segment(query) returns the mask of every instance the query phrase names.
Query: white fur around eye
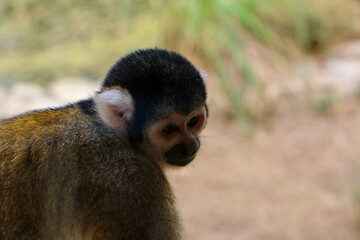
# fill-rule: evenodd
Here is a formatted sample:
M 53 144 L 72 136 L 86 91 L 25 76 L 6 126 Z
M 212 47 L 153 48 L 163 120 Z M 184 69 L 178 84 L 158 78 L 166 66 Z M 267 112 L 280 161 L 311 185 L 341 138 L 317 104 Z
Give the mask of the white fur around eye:
M 128 121 L 132 118 L 134 110 L 134 105 L 133 100 L 130 94 L 124 89 L 117 88 L 115 89 L 105 90 L 102 92 L 97 94 L 94 99 L 96 104 L 99 115 L 104 122 L 111 127 L 121 131 L 125 131 Z

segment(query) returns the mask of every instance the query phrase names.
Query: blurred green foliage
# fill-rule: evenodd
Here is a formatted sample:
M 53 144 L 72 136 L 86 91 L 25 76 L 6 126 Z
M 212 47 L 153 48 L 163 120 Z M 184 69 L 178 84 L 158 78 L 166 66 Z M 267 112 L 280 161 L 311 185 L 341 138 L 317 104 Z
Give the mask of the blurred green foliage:
M 60 1 L 40 0 L 0 0 L 0 82 L 11 83 L 15 81 L 34 81 L 45 84 L 54 79 L 71 75 L 79 75 L 98 80 L 103 76 L 108 68 L 121 56 L 137 48 L 154 47 L 168 48 L 183 52 L 189 57 L 197 57 L 216 78 L 233 105 L 235 115 L 245 129 L 251 129 L 256 121 L 254 115 L 244 102 L 244 94 L 250 92 L 261 95 L 264 87 L 261 80 L 256 75 L 246 51 L 246 41 L 256 41 L 285 55 L 289 44 L 304 51 L 311 51 L 322 47 L 339 38 L 348 36 L 352 32 L 354 15 L 351 11 L 355 3 L 353 0 L 240 0 L 185 0 L 181 1 L 159 0 L 80 0 L 76 1 L 64 0 Z
M 334 97 L 330 95 L 328 95 L 320 99 L 314 103 L 314 110 L 319 113 L 327 113 L 333 108 L 336 101 Z

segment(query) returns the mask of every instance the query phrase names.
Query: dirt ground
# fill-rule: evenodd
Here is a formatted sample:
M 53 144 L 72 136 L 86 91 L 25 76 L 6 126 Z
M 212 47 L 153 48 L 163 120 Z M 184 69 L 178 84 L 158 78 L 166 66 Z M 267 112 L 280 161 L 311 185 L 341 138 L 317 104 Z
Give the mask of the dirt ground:
M 360 185 L 360 148 L 360 103 L 355 100 L 348 100 L 337 104 L 329 113 L 321 114 L 308 108 L 301 110 L 291 110 L 277 116 L 272 127 L 257 130 L 254 138 L 250 140 L 243 136 L 234 122 L 211 118 L 203 135 L 201 154 L 187 170 L 169 172 L 170 180 L 175 190 L 179 211 L 183 217 L 188 239 L 219 240 L 262 240 L 306 240 L 325 240 L 339 239 L 354 240 L 360 238 L 358 219 L 360 214 L 357 208 L 360 200 L 355 197 Z

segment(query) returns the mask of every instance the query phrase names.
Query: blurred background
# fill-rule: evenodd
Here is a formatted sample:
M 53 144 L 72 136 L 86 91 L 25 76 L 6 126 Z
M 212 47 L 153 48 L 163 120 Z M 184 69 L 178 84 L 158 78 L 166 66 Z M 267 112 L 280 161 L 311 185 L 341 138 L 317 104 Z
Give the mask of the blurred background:
M 176 194 L 180 213 L 183 217 L 188 239 L 224 240 L 241 239 L 291 240 L 360 239 L 360 12 L 360 0 L 187 0 L 179 1 L 157 0 L 80 0 L 76 1 L 24 0 L 0 0 L 0 119 L 32 109 L 59 105 L 91 96 L 110 67 L 122 56 L 139 48 L 157 47 L 174 50 L 184 55 L 208 75 L 207 86 L 209 93 L 210 119 L 202 139 L 201 154 L 192 165 L 183 170 L 168 173 Z

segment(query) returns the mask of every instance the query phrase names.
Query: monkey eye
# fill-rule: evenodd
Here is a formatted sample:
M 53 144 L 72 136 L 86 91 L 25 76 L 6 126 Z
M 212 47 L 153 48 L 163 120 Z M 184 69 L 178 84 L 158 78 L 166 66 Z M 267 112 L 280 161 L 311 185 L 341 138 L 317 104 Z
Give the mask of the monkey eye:
M 171 124 L 171 125 L 166 126 L 163 130 L 164 133 L 168 135 L 179 130 L 179 128 L 175 125 Z
M 193 117 L 193 119 L 192 117 L 188 123 L 188 126 L 191 127 L 195 126 L 198 122 L 199 121 L 199 117 Z

